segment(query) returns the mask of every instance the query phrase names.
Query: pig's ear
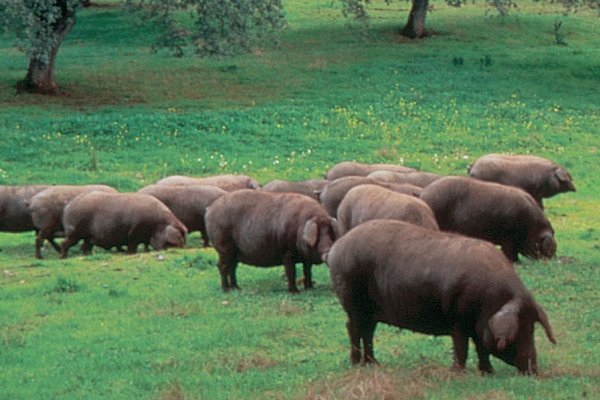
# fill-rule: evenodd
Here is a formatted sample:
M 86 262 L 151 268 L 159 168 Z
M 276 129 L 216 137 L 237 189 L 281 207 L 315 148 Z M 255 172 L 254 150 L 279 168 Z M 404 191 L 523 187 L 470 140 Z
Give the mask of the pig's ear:
M 488 323 L 492 334 L 496 343 L 496 347 L 499 351 L 503 351 L 506 347 L 508 345 L 514 341 L 517 335 L 519 327 L 519 320 L 518 316 L 520 307 L 520 301 L 512 300 L 507 303 L 489 319 Z
M 314 218 L 306 222 L 303 229 L 302 236 L 303 240 L 310 246 L 308 247 L 313 247 L 317 244 L 319 236 L 318 225 Z
M 553 332 L 548 319 L 547 315 L 543 309 L 539 304 L 535 303 L 535 305 L 537 313 L 537 320 L 541 323 L 545 330 L 547 336 L 550 341 L 554 344 L 556 344 L 556 340 L 553 334 Z
M 573 183 L 572 184 L 572 179 L 570 175 L 565 169 L 561 168 L 557 168 L 555 171 L 555 175 L 559 182 L 559 185 L 566 188 L 571 191 L 576 191 L 576 189 Z

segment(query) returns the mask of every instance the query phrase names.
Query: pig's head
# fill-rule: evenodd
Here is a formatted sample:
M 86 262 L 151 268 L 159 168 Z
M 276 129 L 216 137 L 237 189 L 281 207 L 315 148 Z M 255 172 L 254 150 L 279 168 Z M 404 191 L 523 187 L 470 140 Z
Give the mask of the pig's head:
M 170 247 L 183 247 L 185 244 L 187 232 L 187 228 L 181 223 L 175 224 L 171 223 L 162 226 L 155 232 L 150 241 L 152 247 L 157 250 L 161 250 Z
M 544 310 L 535 301 L 525 301 L 521 299 L 513 299 L 504 304 L 500 309 L 489 318 L 483 331 L 482 340 L 485 347 L 491 354 L 514 366 L 523 374 L 537 374 L 537 358 L 534 340 L 534 322 L 540 322 L 545 330 L 547 337 L 552 343 L 556 343 L 548 318 Z
M 297 247 L 300 253 L 306 260 L 316 264 L 321 263 L 325 258 L 334 242 L 339 236 L 339 230 L 337 221 L 329 217 L 313 217 L 305 222 L 299 229 L 297 237 Z
M 553 173 L 548 184 L 550 187 L 551 194 L 571 191 L 575 192 L 576 189 L 572 181 L 572 177 L 568 171 L 561 167 L 558 167 L 553 170 Z
M 554 231 L 547 219 L 543 224 L 535 226 L 530 229 L 529 230 L 523 246 L 522 253 L 529 258 L 536 260 L 543 259 L 551 259 L 556 255 L 557 245 L 554 235 Z

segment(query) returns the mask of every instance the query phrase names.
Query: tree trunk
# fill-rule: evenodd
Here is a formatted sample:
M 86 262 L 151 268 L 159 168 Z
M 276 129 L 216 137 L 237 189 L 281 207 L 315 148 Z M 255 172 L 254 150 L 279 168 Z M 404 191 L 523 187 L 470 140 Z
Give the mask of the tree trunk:
M 71 30 L 75 22 L 75 11 L 73 7 L 68 4 L 68 0 L 55 0 L 53 5 L 60 8 L 60 14 L 57 20 L 48 26 L 47 25 L 48 16 L 45 14 L 36 15 L 37 22 L 43 28 L 38 30 L 37 37 L 33 38 L 33 42 L 43 42 L 45 48 L 41 49 L 34 49 L 31 52 L 28 70 L 27 74 L 24 79 L 18 82 L 16 87 L 18 92 L 24 92 L 48 95 L 57 95 L 59 91 L 54 75 L 54 67 L 57 53 L 62 42 Z
M 428 7 L 428 0 L 412 0 L 412 4 L 408 19 L 408 20 L 405 26 L 400 32 L 401 35 L 411 38 L 421 38 L 427 35 L 425 28 L 425 23 L 426 15 Z

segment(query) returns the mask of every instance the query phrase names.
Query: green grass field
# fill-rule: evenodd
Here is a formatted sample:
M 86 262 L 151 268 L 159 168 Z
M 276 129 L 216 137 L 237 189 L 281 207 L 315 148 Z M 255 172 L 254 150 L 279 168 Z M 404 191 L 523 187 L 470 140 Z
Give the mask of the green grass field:
M 374 340 L 380 368 L 352 368 L 344 312 L 332 292 L 326 265 L 315 267 L 316 290 L 289 296 L 281 268 L 261 269 L 241 265 L 237 272 L 242 292 L 222 294 L 214 250 L 199 248 L 198 234 L 190 236 L 187 249 L 126 255 L 99 250 L 85 258 L 76 250 L 64 261 L 48 246 L 43 260 L 34 259 L 34 233 L 0 235 L 0 399 L 395 399 L 416 398 L 439 399 L 561 399 L 600 398 L 600 213 L 600 106 L 600 20 L 592 11 L 561 17 L 559 7 L 521 2 L 519 12 L 503 19 L 487 18 L 482 4 L 455 9 L 435 1 L 427 22 L 434 35 L 422 41 L 404 40 L 395 34 L 407 17 L 408 3 L 377 4 L 368 38 L 347 27 L 334 0 L 286 1 L 288 24 L 278 45 L 257 45 L 251 53 L 223 59 L 174 58 L 164 52 L 150 53 L 154 30 L 131 25 L 131 19 L 118 6 L 83 10 L 58 56 L 57 78 L 66 95 L 53 98 L 14 94 L 14 83 L 26 73 L 27 57 L 13 48 L 11 37 L 0 38 L 0 184 L 105 183 L 130 192 L 170 174 L 246 173 L 264 183 L 274 178 L 303 179 L 320 177 L 328 167 L 342 160 L 399 163 L 438 173 L 463 174 L 474 159 L 488 152 L 529 153 L 551 158 L 569 168 L 579 191 L 550 199 L 544 203 L 558 240 L 558 257 L 551 262 L 522 262 L 517 271 L 548 313 L 559 344 L 554 347 L 537 328 L 539 377 L 521 377 L 513 368 L 494 358 L 495 376 L 479 376 L 472 348 L 466 375 L 452 372 L 451 339 L 415 334 L 380 325 Z M 562 17 L 566 46 L 556 45 L 551 26 Z

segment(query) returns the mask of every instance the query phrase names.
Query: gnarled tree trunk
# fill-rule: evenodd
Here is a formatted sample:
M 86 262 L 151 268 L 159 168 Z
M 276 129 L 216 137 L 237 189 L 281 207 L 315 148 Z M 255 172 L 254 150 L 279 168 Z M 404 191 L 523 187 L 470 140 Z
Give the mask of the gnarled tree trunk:
M 426 15 L 428 7 L 428 0 L 412 0 L 412 4 L 408 19 L 408 20 L 405 26 L 400 32 L 401 35 L 411 38 L 421 38 L 427 35 L 425 28 L 425 23 Z
M 56 95 L 59 91 L 54 75 L 54 67 L 57 53 L 62 42 L 74 25 L 75 21 L 75 12 L 73 4 L 67 0 L 56 0 L 53 5 L 61 10 L 57 19 L 53 23 L 49 25 L 45 22 L 48 18 L 48 14 L 42 13 L 36 15 L 39 25 L 43 27 L 48 25 L 48 29 L 38 29 L 33 42 L 46 43 L 42 47 L 33 49 L 30 55 L 30 60 L 27 74 L 23 80 L 17 83 L 17 91 L 50 95 Z

